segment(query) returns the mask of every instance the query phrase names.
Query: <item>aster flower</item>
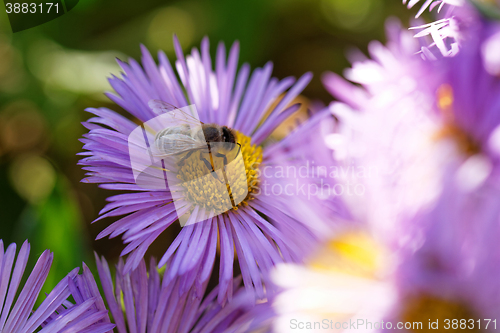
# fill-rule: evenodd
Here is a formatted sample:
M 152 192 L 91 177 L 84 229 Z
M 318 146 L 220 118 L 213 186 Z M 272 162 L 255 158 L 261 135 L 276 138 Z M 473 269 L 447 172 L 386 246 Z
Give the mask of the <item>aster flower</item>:
M 107 304 L 115 322 L 118 333 L 137 332 L 162 333 L 173 332 L 179 333 L 188 332 L 244 332 L 263 326 L 273 313 L 267 303 L 256 304 L 253 295 L 247 294 L 244 288 L 238 287 L 242 279 L 236 279 L 233 286 L 234 294 L 233 300 L 224 307 L 217 303 L 218 287 L 202 297 L 198 297 L 195 289 L 191 288 L 185 293 L 181 287 L 186 282 L 180 277 L 168 281 L 160 275 L 157 269 L 155 260 L 151 258 L 149 273 L 143 259 L 137 268 L 129 272 L 124 272 L 124 265 L 122 260 L 117 264 L 114 284 L 107 261 L 96 256 L 99 276 Z M 78 294 L 81 302 L 92 298 L 102 300 L 91 272 L 86 272 L 75 280 L 74 289 L 86 290 Z M 206 283 L 201 287 L 205 291 Z
M 439 129 L 432 112 L 426 113 L 422 110 L 432 110 L 436 85 L 433 81 L 435 76 L 430 64 L 415 56 L 418 45 L 409 32 L 404 30 L 398 22 L 390 20 L 387 25 L 388 45 L 384 46 L 378 42 L 370 42 L 369 49 L 372 60 L 360 55 L 353 62 L 353 67 L 345 71 L 346 78 L 361 85 L 356 86 L 346 81 L 336 74 L 328 73 L 324 75 L 323 80 L 326 88 L 343 103 L 333 102 L 328 109 L 340 120 L 336 132 L 326 137 L 326 143 L 332 150 L 338 162 L 348 166 L 362 167 L 372 171 L 365 177 L 352 177 L 357 181 L 362 183 L 366 192 L 361 196 L 356 196 L 348 202 L 349 208 L 355 220 L 375 225 L 381 233 L 392 233 L 396 217 L 401 214 L 414 212 L 427 204 L 438 195 L 440 174 L 444 172 L 440 166 L 447 155 L 439 149 L 428 149 L 434 145 L 433 136 Z
M 331 107 L 343 126 L 340 135 L 347 144 L 339 144 L 336 150 L 348 148 L 348 156 L 358 163 L 376 166 L 379 170 L 378 176 L 365 182 L 368 194 L 364 199 L 364 210 L 353 208 L 356 217 L 367 223 L 368 227 L 383 239 L 386 247 L 396 256 L 394 274 L 389 281 L 397 295 L 392 305 L 378 318 L 388 321 L 423 322 L 424 328 L 431 321 L 439 320 L 441 329 L 445 319 L 464 321 L 469 325 L 472 319 L 478 329 L 478 319 L 496 316 L 500 305 L 498 277 L 498 242 L 494 239 L 498 233 L 498 184 L 499 92 L 500 82 L 495 73 L 500 53 L 493 51 L 498 42 L 498 27 L 496 22 L 478 21 L 459 53 L 454 58 L 443 58 L 433 62 L 422 61 L 412 55 L 414 46 L 406 42 L 406 33 L 396 26 L 389 24 L 390 41 L 387 47 L 373 43 L 370 49 L 372 59 L 357 59 L 346 75 L 352 81 L 361 84 L 361 88 L 350 84 L 332 74 L 325 76 L 325 83 L 330 91 L 346 104 L 334 103 Z M 482 329 L 487 322 L 481 321 Z
M 324 83 L 332 93 L 346 103 L 333 103 L 329 109 L 340 119 L 339 136 L 343 139 L 335 146 L 332 137 L 329 144 L 336 151 L 349 150 L 347 159 L 352 159 L 356 165 L 367 165 L 377 170 L 376 176 L 363 180 L 367 189 L 364 212 L 355 206 L 351 207 L 356 214 L 364 216 L 378 226 L 380 231 L 383 224 L 388 232 L 402 216 L 412 216 L 422 209 L 433 206 L 444 186 L 443 180 L 447 174 L 453 174 L 463 191 L 473 190 L 496 174 L 496 154 L 498 117 L 498 78 L 492 75 L 498 56 L 487 45 L 496 41 L 495 27 L 488 22 L 477 26 L 475 35 L 469 38 L 460 54 L 452 58 L 444 58 L 434 62 L 426 62 L 413 55 L 415 46 L 399 26 L 389 22 L 388 29 L 390 41 L 386 47 L 376 42 L 370 45 L 371 59 L 355 60 L 352 69 L 346 70 L 346 77 L 362 85 L 362 89 L 350 84 L 334 74 L 326 74 Z M 351 96 L 361 96 L 355 100 Z
M 188 289 L 195 279 L 205 281 L 210 275 L 218 247 L 221 255 L 219 272 L 220 280 L 218 299 L 222 303 L 231 298 L 235 249 L 244 283 L 249 292 L 254 292 L 257 298 L 263 298 L 266 293 L 272 293 L 272 288 L 264 288 L 268 270 L 278 262 L 299 261 L 321 234 L 318 230 L 293 216 L 288 197 L 277 197 L 259 190 L 259 184 L 263 183 L 265 175 L 259 170 L 276 162 L 271 147 L 262 147 L 263 142 L 282 121 L 298 109 L 297 105 L 287 107 L 311 79 L 311 74 L 306 74 L 297 81 L 290 77 L 280 80 L 271 77 L 272 64 L 268 63 L 251 74 L 247 63 L 237 70 L 239 46 L 236 42 L 230 50 L 227 62 L 223 43 L 218 46 L 214 71 L 209 52 L 209 42 L 206 38 L 202 41 L 201 54 L 196 48 L 185 58 L 180 45 L 175 38 L 177 77 L 165 54 L 159 53 L 159 66 L 155 63 L 149 52 L 143 47 L 142 67 L 132 58 L 129 63 L 119 62 L 125 73 L 122 79 L 114 77 L 109 80 L 117 95 L 109 92 L 107 96 L 141 122 L 147 122 L 158 115 L 147 104 L 152 100 L 159 100 L 180 107 L 195 104 L 200 121 L 234 129 L 244 163 L 246 177 L 237 179 L 242 188 L 248 188 L 248 193 L 241 203 L 224 213 L 184 227 L 159 262 L 160 268 L 172 257 L 173 263 L 166 275 L 170 280 L 179 275 L 190 276 L 183 288 Z M 133 176 L 127 142 L 128 136 L 138 125 L 106 108 L 86 110 L 97 116 L 83 124 L 90 130 L 83 140 L 86 157 L 79 162 L 88 173 L 84 181 L 99 184 L 104 189 L 132 191 L 107 198 L 111 202 L 102 211 L 98 220 L 106 217 L 127 215 L 112 224 L 98 235 L 98 239 L 108 236 L 113 237 L 123 234 L 123 240 L 127 245 L 122 255 L 129 254 L 124 268 L 126 272 L 138 266 L 150 244 L 178 218 L 170 190 L 148 190 L 136 184 Z M 214 179 L 204 187 L 207 194 L 196 198 L 197 188 L 184 188 L 187 209 L 211 210 L 216 192 L 213 188 L 221 185 Z M 186 168 L 207 168 L 199 159 L 192 159 Z M 200 275 L 192 274 L 200 264 L 204 267 Z M 273 185 L 277 180 L 273 178 L 264 180 Z M 281 160 L 283 154 L 276 154 Z
M 499 262 L 497 237 L 499 230 L 498 187 L 487 186 L 466 195 L 451 181 L 433 208 L 413 218 L 402 221 L 404 227 L 392 233 L 392 237 L 406 240 L 396 251 L 376 242 L 365 234 L 357 231 L 339 235 L 326 244 L 302 265 L 292 264 L 280 264 L 273 273 L 273 279 L 283 290 L 274 300 L 272 305 L 277 314 L 272 323 L 273 332 L 289 332 L 291 328 L 316 329 L 328 332 L 352 331 L 387 332 L 397 329 L 410 332 L 431 327 L 441 330 L 461 327 L 476 331 L 497 331 L 500 306 Z
M 18 290 L 27 264 L 31 245 L 26 241 L 22 246 L 14 263 L 16 252 L 16 244 L 12 244 L 4 251 L 3 240 L 0 241 L 0 331 L 14 333 L 49 332 L 53 333 L 62 332 L 83 332 L 92 333 L 107 332 L 115 326 L 106 321 L 107 311 L 97 311 L 98 305 L 95 298 L 89 298 L 84 302 L 74 305 L 68 303 L 67 299 L 71 294 L 69 283 L 77 276 L 78 268 L 70 272 L 50 293 L 37 309 L 33 311 L 34 305 L 48 275 L 54 255 L 47 250 L 41 254 L 33 270 L 30 274 L 21 290 Z M 47 324 L 48 320 L 52 324 Z
M 460 328 L 475 331 L 497 331 L 500 306 L 499 253 L 497 236 L 499 231 L 499 198 L 497 185 L 485 184 L 472 192 L 465 193 L 456 183 L 454 177 L 448 177 L 443 191 L 431 209 L 420 211 L 415 217 L 399 220 L 403 227 L 393 230 L 389 238 L 403 240 L 395 250 L 393 243 L 379 242 L 364 230 L 349 230 L 326 243 L 302 265 L 292 264 L 280 264 L 273 273 L 273 279 L 283 290 L 274 300 L 272 305 L 277 314 L 272 323 L 273 332 L 289 332 L 290 328 L 316 329 L 328 332 L 352 331 L 379 332 L 389 332 L 395 329 L 411 332 L 431 327 L 437 330 Z
M 483 22 L 477 26 L 477 33 L 469 39 L 457 57 L 439 63 L 444 69 L 437 95 L 437 109 L 441 110 L 441 118 L 444 125 L 440 137 L 451 138 L 458 149 L 455 156 L 462 156 L 454 163 L 447 162 L 447 173 L 441 178 L 442 192 L 433 205 L 426 210 L 421 210 L 413 219 L 402 219 L 400 238 L 407 240 L 400 243 L 403 264 L 398 271 L 397 277 L 401 307 L 394 315 L 414 320 L 422 319 L 423 308 L 432 309 L 432 320 L 451 318 L 469 322 L 474 321 L 475 328 L 485 329 L 486 322 L 481 320 L 490 316 L 494 319 L 500 308 L 500 286 L 498 282 L 498 242 L 494 239 L 498 232 L 498 147 L 500 91 L 500 80 L 495 74 L 495 65 L 499 60 L 499 53 L 493 50 L 490 43 L 498 43 L 498 23 Z M 490 326 L 490 331 L 497 328 Z

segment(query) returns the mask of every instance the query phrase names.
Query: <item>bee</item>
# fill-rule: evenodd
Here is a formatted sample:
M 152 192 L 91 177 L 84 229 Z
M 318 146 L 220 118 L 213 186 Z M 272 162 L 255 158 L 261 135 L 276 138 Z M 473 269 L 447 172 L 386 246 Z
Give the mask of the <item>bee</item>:
M 215 172 L 213 156 L 223 159 L 224 165 L 228 165 L 228 156 L 222 152 L 231 151 L 237 144 L 239 147 L 235 157 L 241 152 L 241 145 L 236 142 L 236 135 L 234 131 L 228 127 L 214 124 L 206 124 L 178 108 L 168 103 L 158 100 L 151 100 L 148 104 L 154 113 L 167 118 L 161 121 L 169 126 L 158 131 L 155 137 L 154 144 L 155 155 L 159 157 L 176 156 L 186 153 L 177 163 L 178 166 L 183 166 L 187 158 L 198 152 L 200 160 L 204 163 L 208 170 L 216 180 L 222 181 Z M 208 153 L 210 160 L 209 162 L 203 155 L 203 153 Z

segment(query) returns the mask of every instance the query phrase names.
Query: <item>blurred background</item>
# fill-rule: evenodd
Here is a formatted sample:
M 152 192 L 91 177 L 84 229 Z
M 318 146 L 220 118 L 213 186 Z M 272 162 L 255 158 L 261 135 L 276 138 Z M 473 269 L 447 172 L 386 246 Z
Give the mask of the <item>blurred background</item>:
M 86 131 L 80 123 L 91 116 L 83 110 L 88 107 L 106 107 L 119 111 L 118 107 L 108 101 L 103 92 L 111 89 L 106 78 L 120 72 L 115 57 L 125 60 L 129 57 L 140 58 L 140 43 L 145 44 L 154 55 L 161 48 L 174 60 L 172 34 L 177 34 L 186 53 L 206 35 L 210 37 L 212 60 L 219 40 L 228 46 L 238 39 L 241 44 L 240 63 L 249 62 L 253 69 L 270 60 L 274 62 L 274 76 L 281 78 L 291 75 L 298 77 L 308 70 L 314 72 L 314 79 L 303 94 L 311 101 L 329 102 L 331 98 L 323 88 L 319 77 L 326 69 L 339 73 L 348 65 L 345 55 L 350 48 L 358 48 L 364 51 L 371 40 L 384 40 L 384 20 L 390 16 L 397 16 L 406 26 L 413 13 L 396 0 L 220 0 L 211 1 L 193 0 L 176 1 L 152 0 L 139 2 L 134 0 L 81 0 L 73 10 L 54 20 L 37 27 L 12 34 L 5 11 L 0 11 L 0 238 L 6 243 L 28 240 L 32 243 L 32 264 L 43 250 L 50 249 L 55 253 L 54 263 L 44 291 L 49 290 L 72 269 L 84 261 L 93 268 L 93 250 L 114 262 L 123 248 L 120 239 L 94 241 L 97 234 L 113 221 L 108 219 L 91 224 L 105 204 L 106 197 L 117 193 L 99 189 L 95 184 L 79 183 L 85 174 L 77 164 L 82 145 L 78 140 Z M 165 235 L 151 251 L 162 255 L 171 236 Z

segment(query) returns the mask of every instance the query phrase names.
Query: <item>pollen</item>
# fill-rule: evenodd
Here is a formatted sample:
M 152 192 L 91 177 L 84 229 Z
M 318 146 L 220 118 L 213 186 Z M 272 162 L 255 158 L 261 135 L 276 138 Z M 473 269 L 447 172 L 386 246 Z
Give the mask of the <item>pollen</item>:
M 236 136 L 236 142 L 239 144 L 229 150 L 219 149 L 210 153 L 201 150 L 193 153 L 179 166 L 177 176 L 185 190 L 185 198 L 192 203 L 208 211 L 213 211 L 217 215 L 232 210 L 236 210 L 243 205 L 247 205 L 249 200 L 253 200 L 253 194 L 257 191 L 259 167 L 262 162 L 262 148 L 251 143 L 251 138 L 235 130 Z M 213 164 L 214 172 L 210 169 Z

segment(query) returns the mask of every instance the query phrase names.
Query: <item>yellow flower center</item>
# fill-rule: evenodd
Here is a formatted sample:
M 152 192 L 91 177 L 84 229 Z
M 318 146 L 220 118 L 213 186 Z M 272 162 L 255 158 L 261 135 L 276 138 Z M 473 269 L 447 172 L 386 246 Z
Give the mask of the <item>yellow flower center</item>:
M 457 330 L 469 332 L 480 332 L 479 325 L 483 328 L 485 322 L 478 323 L 477 318 L 467 307 L 460 303 L 448 300 L 438 298 L 434 296 L 424 294 L 407 298 L 401 314 L 401 320 L 407 322 L 421 322 L 425 331 L 431 331 L 437 333 L 442 333 Z M 432 329 L 428 329 L 429 325 L 433 325 Z
M 448 84 L 444 84 L 437 90 L 437 104 L 440 109 L 444 119 L 444 125 L 436 135 L 436 139 L 452 139 L 457 145 L 460 150 L 467 155 L 473 155 L 480 152 L 480 145 L 467 133 L 457 125 L 453 112 L 454 97 L 452 88 Z
M 251 143 L 251 138 L 235 130 L 236 136 L 236 141 L 241 147 L 240 153 L 236 156 L 240 148 L 238 145 L 229 151 L 220 150 L 211 153 L 200 151 L 195 152 L 185 159 L 178 171 L 177 178 L 183 181 L 182 185 L 185 190 L 185 196 L 191 203 L 209 211 L 213 211 L 217 214 L 227 211 L 229 207 L 235 210 L 242 205 L 246 205 L 253 197 L 253 193 L 257 190 L 258 178 L 258 168 L 262 161 L 262 148 Z M 227 165 L 220 155 L 226 155 Z M 212 164 L 215 173 L 210 173 Z
M 341 233 L 318 249 L 310 259 L 308 263 L 311 268 L 317 271 L 326 272 L 338 272 L 366 278 L 375 278 L 384 264 L 385 251 L 382 246 L 375 241 L 371 236 L 361 231 L 354 230 Z

